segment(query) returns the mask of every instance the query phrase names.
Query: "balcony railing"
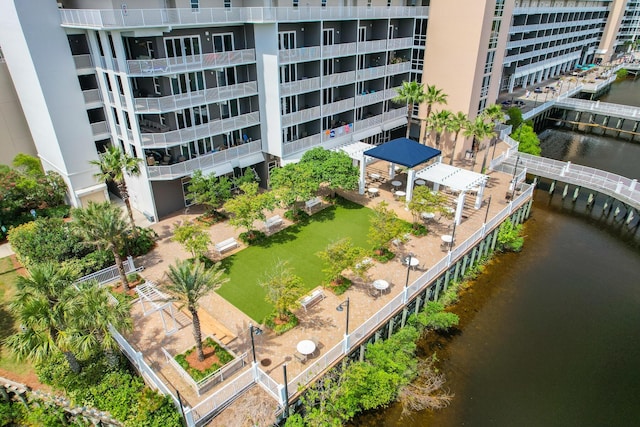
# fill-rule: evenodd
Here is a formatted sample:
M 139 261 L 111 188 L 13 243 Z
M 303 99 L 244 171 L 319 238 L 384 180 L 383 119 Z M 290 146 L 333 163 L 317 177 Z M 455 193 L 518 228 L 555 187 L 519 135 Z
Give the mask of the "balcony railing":
M 411 64 L 409 61 L 405 61 L 400 63 L 391 64 L 386 67 L 386 74 L 389 75 L 399 74 L 412 71 L 411 70 Z
M 77 70 L 88 69 L 92 69 L 94 66 L 90 55 L 86 54 L 88 55 L 74 55 L 73 58 L 75 65 L 75 66 Z
M 388 89 L 382 91 L 360 95 L 356 96 L 355 103 L 357 108 L 359 107 L 372 104 L 393 98 L 398 95 L 396 89 Z
M 368 80 L 383 77 L 387 74 L 387 67 L 383 66 L 375 66 L 357 71 L 356 75 L 358 80 Z M 410 69 L 410 63 L 408 68 Z
M 93 136 L 96 137 L 107 135 L 109 134 L 109 129 L 106 121 L 101 121 L 103 122 L 99 122 L 93 123 L 91 124 L 92 132 Z
M 326 116 L 327 115 L 334 115 L 354 108 L 355 104 L 354 98 L 352 97 L 345 99 L 341 100 L 328 104 L 324 105 L 322 109 L 322 114 Z
M 314 46 L 312 47 L 308 47 L 293 49 L 283 50 L 279 51 L 279 61 L 281 64 L 314 60 L 319 60 L 321 51 L 319 46 Z
M 163 148 L 214 135 L 226 133 L 259 124 L 259 111 L 250 113 L 226 119 L 218 120 L 214 120 L 206 124 L 178 130 L 161 133 L 142 133 L 141 136 L 143 148 Z
M 127 60 L 127 73 L 131 75 L 144 76 L 153 76 L 157 75 L 181 73 L 212 68 L 226 67 L 247 64 L 255 62 L 255 49 L 247 49 L 225 52 L 213 53 L 209 53 L 198 55 L 156 59 L 136 60 Z M 104 60 L 102 62 L 103 67 L 108 68 Z
M 409 18 L 417 17 L 426 18 L 428 14 L 428 7 L 416 6 L 370 7 L 363 6 L 339 7 L 307 7 L 245 7 L 223 8 L 199 8 L 196 14 L 191 8 L 139 9 L 61 9 L 60 14 L 62 26 L 69 27 L 114 29 L 112 28 L 128 28 L 178 26 L 213 24 L 316 21 L 331 19 L 339 19 L 400 18 L 404 17 Z
M 307 122 L 319 118 L 321 114 L 321 107 L 319 106 L 314 107 L 302 110 L 290 114 L 282 115 L 282 126 L 289 126 Z
M 405 38 L 395 38 L 387 40 L 387 47 L 389 50 L 404 49 L 413 47 L 414 41 L 413 37 L 407 37 Z
M 151 180 L 169 180 L 191 175 L 195 170 L 202 169 L 211 169 L 215 170 L 216 165 L 221 165 L 241 158 L 245 156 L 261 152 L 261 141 L 257 140 L 221 151 L 202 155 L 193 159 L 171 165 L 163 166 L 147 166 L 148 175 Z
M 338 73 L 328 75 L 322 77 L 322 86 L 326 88 L 327 87 L 333 87 L 347 84 L 354 83 L 356 75 L 356 71 L 350 71 L 346 72 Z
M 329 57 L 346 56 L 351 55 L 355 55 L 357 51 L 357 44 L 354 42 L 350 43 L 344 43 L 322 46 L 322 56 L 326 58 Z
M 82 91 L 85 103 L 85 104 L 102 103 L 102 101 L 99 89 L 93 89 L 89 90 L 86 90 Z
M 283 144 L 283 156 L 286 156 L 290 154 L 309 149 L 317 146 L 321 144 L 322 140 L 320 134 L 315 134 L 295 141 L 287 142 Z
M 136 98 L 134 99 L 136 113 L 159 113 L 186 108 L 197 105 L 202 105 L 232 99 L 250 96 L 257 95 L 257 82 L 247 82 L 234 85 L 213 88 L 184 94 L 154 98 Z
M 286 83 L 281 84 L 280 89 L 280 96 L 289 96 L 312 91 L 319 90 L 320 86 L 320 77 L 313 77 Z

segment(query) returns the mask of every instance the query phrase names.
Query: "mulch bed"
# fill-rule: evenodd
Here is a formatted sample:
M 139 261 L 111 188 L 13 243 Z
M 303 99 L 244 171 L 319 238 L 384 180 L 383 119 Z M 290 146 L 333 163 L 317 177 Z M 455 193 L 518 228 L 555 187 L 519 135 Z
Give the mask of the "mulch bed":
M 203 344 L 203 350 L 205 357 L 204 361 L 199 361 L 198 358 L 197 351 L 194 350 L 192 353 L 186 356 L 186 360 L 192 368 L 202 371 L 204 371 L 209 368 L 215 363 L 221 366 L 220 360 L 215 352 L 215 348 L 209 347 Z

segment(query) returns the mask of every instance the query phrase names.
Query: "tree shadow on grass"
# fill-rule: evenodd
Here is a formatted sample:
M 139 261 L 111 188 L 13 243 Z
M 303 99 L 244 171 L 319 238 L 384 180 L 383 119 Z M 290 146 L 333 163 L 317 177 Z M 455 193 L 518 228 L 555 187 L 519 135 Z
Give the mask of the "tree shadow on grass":
M 3 344 L 5 339 L 10 336 L 16 333 L 17 329 L 15 325 L 15 319 L 13 315 L 9 309 L 8 304 L 3 302 L 4 303 L 0 303 L 0 352 L 3 348 Z

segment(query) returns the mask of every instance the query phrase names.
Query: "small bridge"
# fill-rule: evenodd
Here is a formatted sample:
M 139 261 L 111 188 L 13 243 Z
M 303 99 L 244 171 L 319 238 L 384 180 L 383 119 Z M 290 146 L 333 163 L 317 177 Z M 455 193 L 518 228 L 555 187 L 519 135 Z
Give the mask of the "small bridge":
M 595 101 L 571 98 L 565 98 L 556 101 L 554 107 L 568 109 L 580 112 L 587 112 L 593 114 L 598 114 L 613 117 L 638 121 L 640 118 L 640 108 L 638 107 Z
M 502 138 L 510 147 L 508 151 L 494 160 L 489 167 L 493 170 L 498 170 L 516 175 L 520 170 L 526 169 L 527 173 L 574 185 L 580 188 L 586 188 L 616 199 L 640 212 L 640 187 L 635 179 L 630 179 L 622 176 L 597 169 L 551 159 L 517 152 L 517 142 L 508 136 Z M 575 198 L 579 189 L 576 189 Z

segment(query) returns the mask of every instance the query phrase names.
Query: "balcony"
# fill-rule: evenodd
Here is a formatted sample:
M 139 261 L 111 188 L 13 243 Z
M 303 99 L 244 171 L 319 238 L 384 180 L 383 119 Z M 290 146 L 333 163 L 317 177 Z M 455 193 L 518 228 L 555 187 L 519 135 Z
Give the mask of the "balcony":
M 99 89 L 92 89 L 90 90 L 86 90 L 82 91 L 83 97 L 84 97 L 85 105 L 88 107 L 94 108 L 102 104 L 102 101 Z
M 320 145 L 322 141 L 320 134 L 316 134 L 295 141 L 289 142 L 284 143 L 282 152 L 284 157 L 285 156 L 301 151 L 305 151 L 312 148 Z
M 408 60 L 403 62 L 393 64 L 389 64 L 386 68 L 386 74 L 388 75 L 392 75 L 406 73 L 411 71 L 411 64 Z
M 349 71 L 347 72 L 337 73 L 325 76 L 322 77 L 322 85 L 324 88 L 331 87 L 339 86 L 347 84 L 355 83 L 356 71 Z
M 371 91 L 371 93 L 361 94 L 355 97 L 355 103 L 356 107 L 360 107 L 373 104 L 375 103 L 394 98 L 397 94 L 397 91 L 394 89 L 389 89 L 377 92 Z
M 190 107 L 197 105 L 201 105 L 249 96 L 257 95 L 257 82 L 247 82 L 234 85 L 213 88 L 186 94 L 177 95 L 153 98 L 134 98 L 134 105 L 136 113 L 162 113 Z
M 320 89 L 320 77 L 313 77 L 286 83 L 282 83 L 280 86 L 280 96 L 287 96 L 299 94 L 309 92 Z
M 310 7 L 245 7 L 223 8 L 199 8 L 197 14 L 190 8 L 136 9 L 60 9 L 61 26 L 66 27 L 92 29 L 106 29 L 185 26 L 200 26 L 214 24 L 232 24 L 319 21 L 323 20 L 409 18 L 421 17 L 425 19 L 428 15 L 428 7 L 417 6 L 369 7 L 364 6 L 338 7 Z
M 92 133 L 94 137 L 95 140 L 104 139 L 108 138 L 110 136 L 110 132 L 106 121 L 101 122 L 92 123 L 91 125 Z
M 90 55 L 76 55 L 72 57 L 74 61 L 76 70 L 77 70 L 78 74 L 88 74 L 94 72 L 94 66 Z
M 331 115 L 335 115 L 340 113 L 354 108 L 355 104 L 354 98 L 351 97 L 346 99 L 341 100 L 328 104 L 324 105 L 322 108 L 322 113 L 324 116 Z
M 319 46 L 315 46 L 311 47 L 307 47 L 294 49 L 283 50 L 279 51 L 279 60 L 280 64 L 293 63 L 315 60 L 319 60 L 321 51 Z
M 354 43 L 345 43 L 322 46 L 322 54 L 323 58 L 324 58 L 355 55 L 357 51 L 357 43 L 353 42 Z
M 374 66 L 364 69 L 357 71 L 356 75 L 358 80 L 369 80 L 384 77 L 387 73 L 387 67 L 383 66 Z M 410 64 L 408 68 L 410 71 Z
M 287 114 L 282 116 L 282 126 L 289 126 L 307 122 L 319 118 L 321 114 L 321 107 L 319 106 L 305 109 L 293 113 Z
M 206 124 L 173 131 L 158 133 L 141 133 L 142 148 L 165 148 L 214 135 L 227 133 L 236 130 L 259 124 L 260 121 L 259 112 L 254 112 L 226 119 L 218 120 L 214 120 Z
M 240 164 L 242 158 L 261 153 L 261 141 L 258 140 L 220 151 L 199 156 L 193 159 L 171 165 L 163 166 L 147 166 L 148 175 L 150 180 L 171 180 L 182 177 L 189 176 L 196 170 L 211 170 L 215 171 L 217 165 L 221 170 L 225 170 L 229 167 L 228 163 L 235 164 Z
M 132 76 L 157 76 L 161 75 L 182 73 L 206 69 L 227 67 L 253 63 L 255 62 L 255 49 L 246 49 L 226 52 L 201 54 L 202 55 L 185 56 L 159 59 L 131 60 L 127 60 L 127 73 Z M 106 61 L 102 61 L 104 66 Z

